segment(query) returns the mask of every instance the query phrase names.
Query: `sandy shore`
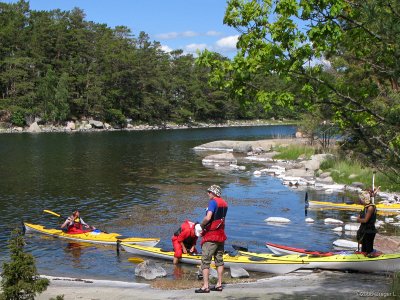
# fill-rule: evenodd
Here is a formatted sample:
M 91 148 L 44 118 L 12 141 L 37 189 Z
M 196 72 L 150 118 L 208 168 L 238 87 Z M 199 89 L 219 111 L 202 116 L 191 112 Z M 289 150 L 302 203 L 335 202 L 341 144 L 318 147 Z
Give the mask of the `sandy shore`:
M 48 277 L 51 283 L 47 290 L 34 299 L 47 300 L 58 295 L 64 295 L 64 300 L 77 299 L 83 300 L 96 299 L 103 300 L 116 299 L 202 299 L 213 297 L 212 299 L 329 299 L 376 299 L 380 298 L 391 299 L 397 298 L 390 290 L 393 274 L 371 274 L 325 271 L 310 271 L 306 270 L 259 280 L 253 283 L 225 285 L 223 292 L 210 292 L 210 294 L 195 294 L 194 289 L 176 290 L 163 290 L 150 288 L 150 284 L 85 279 L 87 280 L 55 277 Z M 200 280 L 197 286 L 201 286 Z

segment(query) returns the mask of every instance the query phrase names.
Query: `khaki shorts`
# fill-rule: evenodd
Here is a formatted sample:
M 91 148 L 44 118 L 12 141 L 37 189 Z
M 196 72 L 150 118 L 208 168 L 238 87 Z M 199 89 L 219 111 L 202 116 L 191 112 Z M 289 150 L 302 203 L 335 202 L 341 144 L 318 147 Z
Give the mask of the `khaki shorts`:
M 223 266 L 224 264 L 223 260 L 224 248 L 224 243 L 212 242 L 205 242 L 202 246 L 202 248 L 201 269 L 209 269 L 213 256 L 214 258 L 214 262 L 217 267 L 219 266 Z

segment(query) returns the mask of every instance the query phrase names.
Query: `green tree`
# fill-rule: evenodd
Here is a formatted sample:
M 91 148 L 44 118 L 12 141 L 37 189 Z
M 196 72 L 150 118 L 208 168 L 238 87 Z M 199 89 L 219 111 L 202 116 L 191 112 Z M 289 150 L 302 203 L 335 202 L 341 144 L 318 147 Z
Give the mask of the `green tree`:
M 1 285 L 2 285 L 3 293 L 1 297 L 8 300 L 33 300 L 36 294 L 41 293 L 46 290 L 49 283 L 49 279 L 40 278 L 37 272 L 34 259 L 32 255 L 24 252 L 23 248 L 25 243 L 19 228 L 12 231 L 12 233 L 9 242 L 9 247 L 11 255 L 11 261 L 3 263 L 3 269 Z
M 69 113 L 68 96 L 69 98 L 68 83 L 68 78 L 69 78 L 67 73 L 63 73 L 59 79 L 57 85 L 54 97 L 54 105 L 55 107 L 53 115 L 53 121 L 62 121 L 66 120 Z
M 253 89 L 257 99 L 267 108 L 277 105 L 288 108 L 313 111 L 323 105 L 331 111 L 334 121 L 341 130 L 347 145 L 362 155 L 366 162 L 378 168 L 386 168 L 400 174 L 400 124 L 399 120 L 400 98 L 399 91 L 400 57 L 400 26 L 398 21 L 400 14 L 400 2 L 396 0 L 358 0 L 354 1 L 340 0 L 309 0 L 305 1 L 289 0 L 229 0 L 224 20 L 225 24 L 235 27 L 241 34 L 238 41 L 238 55 L 231 61 L 216 61 L 209 52 L 205 51 L 199 59 L 200 63 L 210 67 L 213 71 L 209 81 L 228 87 L 237 94 L 243 94 L 245 90 Z M 255 75 L 275 75 L 289 82 L 295 82 L 298 87 L 294 92 L 289 90 L 273 91 L 252 85 Z

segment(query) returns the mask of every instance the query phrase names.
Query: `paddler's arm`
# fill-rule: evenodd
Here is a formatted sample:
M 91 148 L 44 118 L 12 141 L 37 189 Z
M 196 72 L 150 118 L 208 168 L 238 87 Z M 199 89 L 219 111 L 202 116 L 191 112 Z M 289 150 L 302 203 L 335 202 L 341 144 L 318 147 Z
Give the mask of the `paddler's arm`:
M 97 229 L 93 226 L 88 225 L 86 222 L 84 222 L 82 218 L 80 218 L 81 224 L 88 227 L 89 228 L 93 230 Z
M 374 206 L 370 206 L 367 208 L 367 212 L 364 218 L 362 218 L 358 217 L 357 220 L 360 223 L 367 223 L 373 214 L 374 212 L 374 208 L 375 210 Z
M 187 250 L 183 242 L 181 242 L 182 250 L 183 253 L 187 254 Z
M 210 221 L 212 217 L 213 213 L 212 211 L 208 210 L 205 217 L 203 219 L 201 223 L 200 224 L 203 229 L 204 229 L 204 228 Z
M 61 226 L 61 228 L 63 228 L 70 224 L 71 220 L 71 217 L 68 217 L 65 221 Z

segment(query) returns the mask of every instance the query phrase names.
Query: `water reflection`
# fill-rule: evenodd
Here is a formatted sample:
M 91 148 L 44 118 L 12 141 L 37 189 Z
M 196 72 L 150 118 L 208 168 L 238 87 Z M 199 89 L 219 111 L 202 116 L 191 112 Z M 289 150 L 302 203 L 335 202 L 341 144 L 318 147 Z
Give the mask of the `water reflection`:
M 87 244 L 86 246 L 80 243 L 69 242 L 65 248 L 64 249 L 65 253 L 70 257 L 74 267 L 77 268 L 81 268 L 81 258 L 83 247 L 87 247 Z

